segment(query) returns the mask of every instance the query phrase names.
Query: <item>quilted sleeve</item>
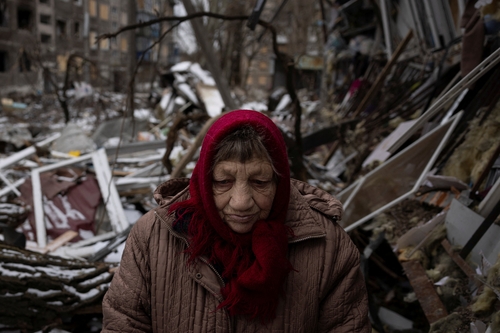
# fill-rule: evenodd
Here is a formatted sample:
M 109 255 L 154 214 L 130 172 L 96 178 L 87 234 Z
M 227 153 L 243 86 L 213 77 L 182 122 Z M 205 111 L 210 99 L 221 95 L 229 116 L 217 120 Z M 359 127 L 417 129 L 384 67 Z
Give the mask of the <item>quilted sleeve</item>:
M 318 325 L 318 332 L 344 332 L 369 333 L 372 331 L 371 324 L 368 313 L 368 301 L 365 281 L 359 266 L 360 265 L 359 252 L 347 234 L 337 223 L 330 223 L 327 233 L 327 251 L 324 274 L 322 282 L 323 297 L 321 301 Z
M 151 332 L 150 300 L 149 293 L 150 270 L 146 255 L 147 243 L 144 239 L 140 239 L 140 231 L 144 226 L 142 222 L 148 218 L 146 214 L 134 226 L 128 236 L 118 271 L 116 272 L 109 289 L 104 297 L 102 306 L 103 310 L 103 333 L 116 332 Z

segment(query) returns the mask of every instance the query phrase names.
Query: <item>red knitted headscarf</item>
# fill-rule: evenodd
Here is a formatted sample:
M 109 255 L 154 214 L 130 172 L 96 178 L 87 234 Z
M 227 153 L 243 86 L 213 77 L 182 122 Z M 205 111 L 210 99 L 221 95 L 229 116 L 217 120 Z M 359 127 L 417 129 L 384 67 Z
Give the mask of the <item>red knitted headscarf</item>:
M 212 125 L 203 141 L 199 159 L 193 172 L 190 182 L 190 199 L 173 205 L 171 211 L 177 210 L 178 221 L 189 217 L 188 233 L 190 238 L 190 245 L 187 251 L 191 261 L 200 256 L 208 256 L 215 267 L 221 267 L 222 275 L 226 282 L 221 292 L 225 299 L 218 308 L 226 308 L 230 315 L 244 315 L 252 318 L 258 318 L 265 324 L 276 317 L 276 309 L 283 290 L 284 281 L 288 273 L 293 269 L 287 258 L 287 237 L 291 230 L 284 224 L 288 207 L 290 192 L 290 178 L 289 165 L 285 143 L 281 133 L 275 124 L 266 116 L 256 111 L 246 110 L 237 110 L 225 114 Z M 264 136 L 263 142 L 271 157 L 278 177 L 276 192 L 271 211 L 267 219 L 256 222 L 250 233 L 240 234 L 233 232 L 221 218 L 215 205 L 212 184 L 213 161 L 217 145 L 222 139 L 242 125 L 250 125 Z

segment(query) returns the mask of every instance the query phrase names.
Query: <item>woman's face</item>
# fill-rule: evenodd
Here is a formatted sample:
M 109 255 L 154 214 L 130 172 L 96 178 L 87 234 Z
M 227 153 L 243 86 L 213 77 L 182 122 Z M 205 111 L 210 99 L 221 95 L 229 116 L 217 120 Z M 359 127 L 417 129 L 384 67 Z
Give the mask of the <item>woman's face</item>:
M 267 218 L 270 212 L 273 202 L 276 190 L 276 184 L 274 179 L 272 166 L 267 159 L 256 158 L 244 163 L 233 161 L 222 161 L 215 165 L 213 173 L 213 189 L 215 204 L 223 221 L 235 232 L 240 233 L 245 233 L 250 232 L 255 222 Z

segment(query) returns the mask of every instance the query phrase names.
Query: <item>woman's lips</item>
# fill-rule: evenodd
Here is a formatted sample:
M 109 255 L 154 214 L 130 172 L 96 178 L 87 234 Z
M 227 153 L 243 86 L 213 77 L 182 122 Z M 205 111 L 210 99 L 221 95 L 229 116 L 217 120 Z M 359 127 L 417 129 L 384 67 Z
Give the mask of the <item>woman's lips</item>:
M 236 215 L 232 214 L 227 216 L 229 221 L 237 223 L 247 223 L 252 221 L 255 215 L 256 214 L 250 215 Z

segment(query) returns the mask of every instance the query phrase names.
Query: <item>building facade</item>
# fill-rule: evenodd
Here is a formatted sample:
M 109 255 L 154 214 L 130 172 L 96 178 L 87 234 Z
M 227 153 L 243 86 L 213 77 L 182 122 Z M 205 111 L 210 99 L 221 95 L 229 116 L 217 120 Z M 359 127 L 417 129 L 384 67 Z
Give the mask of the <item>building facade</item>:
M 317 40 L 322 31 L 319 23 L 322 19 L 319 4 L 300 0 L 288 2 L 284 7 L 284 1 L 272 0 L 267 0 L 260 17 L 265 21 L 272 23 L 277 32 L 276 40 L 279 52 L 284 52 L 294 60 L 298 76 L 293 79 L 297 88 L 317 89 L 319 85 L 318 80 L 322 65 L 322 43 Z M 246 86 L 268 92 L 278 88 L 286 86 L 286 78 L 284 66 L 274 53 L 270 32 L 258 27 L 255 31 L 259 41 L 259 48 L 252 59 L 245 59 L 243 68 L 247 68 Z M 311 59 L 320 63 L 313 68 L 309 66 Z
M 154 46 L 162 31 L 168 30 L 169 23 L 160 24 L 119 34 L 116 38 L 106 39 L 98 39 L 102 34 L 114 32 L 126 25 L 156 18 L 159 15 L 172 15 L 172 3 L 168 1 L 150 0 L 0 0 L 0 94 L 4 95 L 12 91 L 21 91 L 41 93 L 54 91 L 56 86 L 62 87 L 67 71 L 70 76 L 70 81 L 85 81 L 94 86 L 105 87 L 117 91 L 125 91 L 137 60 L 143 58 L 137 76 L 137 82 L 148 82 L 159 66 L 164 66 L 173 61 L 176 49 L 169 36 Z
M 32 85 L 36 85 L 38 78 L 38 74 L 34 69 L 34 64 L 28 54 L 30 46 L 37 42 L 36 35 L 38 29 L 37 26 L 36 15 L 38 2 L 26 0 L 0 0 L 0 89 L 5 89 L 9 87 L 28 87 Z

